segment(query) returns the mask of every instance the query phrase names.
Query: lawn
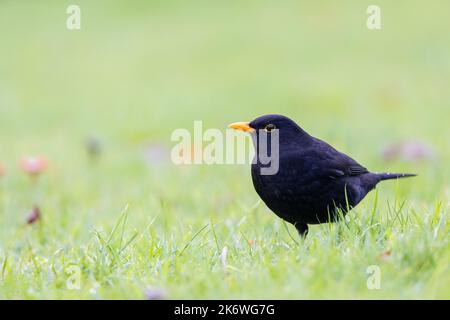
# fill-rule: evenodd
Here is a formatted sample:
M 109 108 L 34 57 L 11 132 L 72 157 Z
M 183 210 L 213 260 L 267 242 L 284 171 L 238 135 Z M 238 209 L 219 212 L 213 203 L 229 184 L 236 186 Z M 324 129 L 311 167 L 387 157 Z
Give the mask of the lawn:
M 380 0 L 382 30 L 366 29 L 368 2 L 237 1 L 76 1 L 81 9 L 81 30 L 66 29 L 68 3 L 52 1 L 23 2 L 7 0 L 0 2 L 0 165 L 6 169 L 0 180 L 0 299 L 142 299 L 160 297 L 171 299 L 262 298 L 266 299 L 351 298 L 450 299 L 450 127 L 450 43 L 448 39 L 450 2 L 443 0 L 408 3 Z M 177 127 L 192 130 L 195 119 L 203 121 L 204 128 L 225 129 L 229 122 L 250 120 L 265 113 L 280 113 L 292 117 L 307 131 L 347 153 L 373 171 L 414 172 L 419 177 L 383 183 L 339 224 L 312 226 L 306 240 L 301 240 L 292 226 L 282 223 L 259 199 L 252 186 L 249 165 L 174 165 L 170 160 L 171 134 Z M 403 141 L 417 141 L 431 151 L 423 159 L 397 158 L 387 162 L 382 153 L 387 147 Z M 21 158 L 36 155 L 47 158 L 49 167 L 37 177 L 29 177 L 19 166 Z M 31 225 L 26 222 L 33 205 L 38 205 L 42 217 Z M 377 274 L 379 287 L 370 285 Z M 100 151 L 94 156 L 91 150 L 98 145 Z

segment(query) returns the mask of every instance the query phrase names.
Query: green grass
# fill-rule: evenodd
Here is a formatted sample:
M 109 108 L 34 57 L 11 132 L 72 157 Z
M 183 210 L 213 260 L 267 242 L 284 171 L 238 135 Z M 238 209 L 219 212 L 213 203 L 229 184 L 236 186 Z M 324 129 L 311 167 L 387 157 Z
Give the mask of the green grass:
M 450 298 L 450 220 L 450 157 L 448 121 L 450 117 L 450 46 L 446 21 L 450 6 L 445 0 L 433 2 L 417 1 L 409 5 L 390 1 L 377 1 L 382 11 L 382 31 L 367 31 L 365 10 L 370 3 L 324 1 L 320 3 L 252 1 L 198 2 L 135 1 L 133 5 L 126 1 L 78 1 L 82 11 L 82 30 L 69 32 L 65 27 L 67 3 L 0 1 L 0 162 L 8 167 L 7 175 L 0 179 L 0 298 L 39 299 L 83 298 L 88 299 L 144 299 L 147 287 L 161 288 L 169 298 Z M 171 148 L 170 133 L 177 128 L 192 128 L 194 120 L 204 120 L 204 127 L 225 128 L 229 122 L 248 120 L 265 113 L 281 113 L 292 117 L 309 132 L 328 141 L 374 171 L 416 172 L 419 177 L 383 183 L 339 224 L 312 226 L 308 238 L 301 242 L 292 226 L 285 225 L 257 199 L 247 166 L 175 166 L 167 159 L 148 159 L 147 148 Z M 406 139 L 420 139 L 435 150 L 435 158 L 420 163 L 383 161 L 379 153 L 386 145 Z M 49 168 L 34 185 L 18 168 L 18 159 L 27 154 L 42 154 L 50 160 Z M 104 152 L 95 164 L 87 158 L 84 142 L 92 134 L 102 140 Z M 367 267 L 377 264 L 381 272 L 381 289 L 367 289 Z M 74 265 L 81 269 L 81 290 L 68 290 L 68 268 Z M 26 225 L 26 215 L 35 202 L 42 209 L 42 221 L 32 226 Z M 225 246 L 228 252 L 225 266 L 220 258 Z

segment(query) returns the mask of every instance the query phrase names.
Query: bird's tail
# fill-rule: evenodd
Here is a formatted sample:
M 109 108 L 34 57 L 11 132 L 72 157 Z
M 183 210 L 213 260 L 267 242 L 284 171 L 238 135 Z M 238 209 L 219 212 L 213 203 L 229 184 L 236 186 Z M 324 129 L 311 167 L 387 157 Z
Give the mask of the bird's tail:
M 416 174 L 402 173 L 377 173 L 378 178 L 379 176 L 380 181 L 392 179 L 397 179 L 402 178 L 418 176 Z

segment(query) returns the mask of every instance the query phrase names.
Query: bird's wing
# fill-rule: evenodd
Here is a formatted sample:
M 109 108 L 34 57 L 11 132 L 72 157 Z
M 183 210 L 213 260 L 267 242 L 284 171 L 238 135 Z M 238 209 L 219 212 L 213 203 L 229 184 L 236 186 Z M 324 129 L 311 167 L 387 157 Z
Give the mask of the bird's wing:
M 317 139 L 316 145 L 313 149 L 316 154 L 317 159 L 320 159 L 320 165 L 323 169 L 322 174 L 329 177 L 334 178 L 345 176 L 357 176 L 369 172 L 368 169 L 359 164 L 359 163 L 350 157 L 343 153 L 338 151 L 324 141 Z

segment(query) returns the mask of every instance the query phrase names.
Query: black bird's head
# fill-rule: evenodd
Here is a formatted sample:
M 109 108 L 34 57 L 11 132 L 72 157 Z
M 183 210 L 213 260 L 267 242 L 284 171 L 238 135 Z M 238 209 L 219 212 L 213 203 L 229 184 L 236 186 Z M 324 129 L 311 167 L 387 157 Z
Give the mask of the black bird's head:
M 252 138 L 256 153 L 252 163 L 252 170 L 260 170 L 261 175 L 273 175 L 278 173 L 281 155 L 288 154 L 290 150 L 295 150 L 299 147 L 303 147 L 311 142 L 312 138 L 293 121 L 285 116 L 273 114 L 259 117 L 250 122 L 238 122 L 230 124 L 228 127 L 250 133 Z
M 266 134 L 269 136 L 276 130 L 278 130 L 280 144 L 283 144 L 291 142 L 298 142 L 301 137 L 310 136 L 292 120 L 286 116 L 275 114 L 270 114 L 268 115 L 264 115 L 257 118 L 250 122 L 238 122 L 230 124 L 228 127 L 250 133 L 253 137 L 254 141 L 258 141 L 261 134 Z

